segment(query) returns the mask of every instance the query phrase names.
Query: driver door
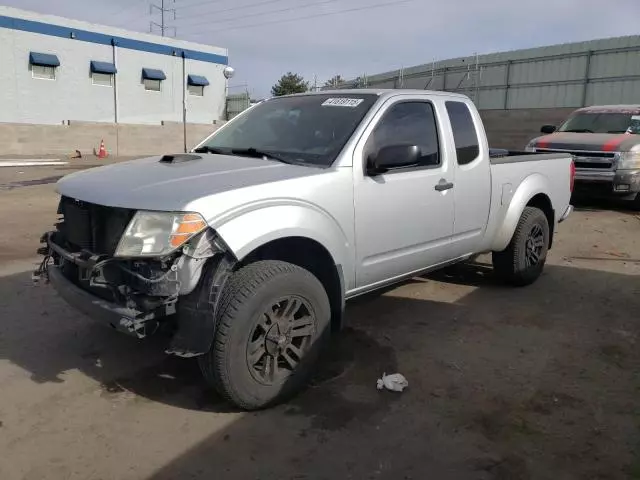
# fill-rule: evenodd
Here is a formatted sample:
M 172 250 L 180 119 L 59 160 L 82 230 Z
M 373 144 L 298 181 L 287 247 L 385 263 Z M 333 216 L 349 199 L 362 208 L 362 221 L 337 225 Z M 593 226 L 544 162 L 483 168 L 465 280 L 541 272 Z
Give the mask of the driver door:
M 451 163 L 443 142 L 442 134 L 444 130 L 437 107 L 425 96 L 425 101 L 390 100 L 375 117 L 373 128 L 360 139 L 364 144 L 361 149 L 357 147 L 354 162 L 357 288 L 364 290 L 400 276 L 420 271 L 449 259 L 449 246 L 453 230 L 454 210 L 454 197 L 450 187 L 442 189 L 443 184 L 453 184 L 453 172 Z M 366 167 L 367 158 L 377 153 L 381 148 L 396 145 L 417 145 L 420 150 L 420 159 L 417 165 L 394 169 L 380 175 L 368 175 Z M 363 166 L 361 172 L 356 172 L 358 163 Z

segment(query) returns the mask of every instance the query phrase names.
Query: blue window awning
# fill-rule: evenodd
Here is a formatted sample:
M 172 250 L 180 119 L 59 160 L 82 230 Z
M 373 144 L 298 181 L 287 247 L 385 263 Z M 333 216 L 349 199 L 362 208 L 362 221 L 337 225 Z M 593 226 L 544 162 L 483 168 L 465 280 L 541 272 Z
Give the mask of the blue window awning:
M 30 52 L 29 60 L 31 65 L 44 66 L 56 67 L 60 66 L 60 62 L 57 56 L 53 54 L 42 53 L 34 52 Z
M 163 80 L 167 79 L 165 74 L 162 70 L 156 69 L 147 68 L 143 68 L 142 71 L 142 75 L 143 79 L 154 80 Z
M 208 86 L 209 82 L 206 77 L 197 75 L 188 75 L 188 84 L 194 86 Z
M 98 61 L 90 61 L 90 68 L 92 73 L 113 74 L 117 73 L 117 69 L 113 63 Z

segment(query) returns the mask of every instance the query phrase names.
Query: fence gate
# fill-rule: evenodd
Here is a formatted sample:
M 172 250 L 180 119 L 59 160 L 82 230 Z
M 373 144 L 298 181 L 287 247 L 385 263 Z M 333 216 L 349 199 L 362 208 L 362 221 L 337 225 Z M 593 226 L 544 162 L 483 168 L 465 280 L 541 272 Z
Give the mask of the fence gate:
M 233 94 L 228 96 L 226 100 L 226 118 L 228 121 L 246 109 L 250 107 L 250 97 L 248 93 L 241 93 L 239 94 Z

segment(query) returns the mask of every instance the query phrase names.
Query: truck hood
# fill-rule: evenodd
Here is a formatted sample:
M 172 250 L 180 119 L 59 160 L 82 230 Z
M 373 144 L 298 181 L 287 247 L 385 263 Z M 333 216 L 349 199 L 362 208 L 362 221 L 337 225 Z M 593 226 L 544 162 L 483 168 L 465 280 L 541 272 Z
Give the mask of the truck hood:
M 321 174 L 327 171 L 319 168 L 290 165 L 264 159 L 222 155 L 204 154 L 188 154 L 184 160 L 171 163 L 160 162 L 160 156 L 113 164 L 70 174 L 59 180 L 56 185 L 58 193 L 68 197 L 100 205 L 137 209 L 170 211 L 175 210 L 182 210 L 193 201 L 219 193 Z
M 623 152 L 630 151 L 633 146 L 640 145 L 640 135 L 630 134 L 610 134 L 588 133 L 559 132 L 539 137 L 531 141 L 530 146 L 537 148 L 553 149 L 575 151 L 583 151 Z

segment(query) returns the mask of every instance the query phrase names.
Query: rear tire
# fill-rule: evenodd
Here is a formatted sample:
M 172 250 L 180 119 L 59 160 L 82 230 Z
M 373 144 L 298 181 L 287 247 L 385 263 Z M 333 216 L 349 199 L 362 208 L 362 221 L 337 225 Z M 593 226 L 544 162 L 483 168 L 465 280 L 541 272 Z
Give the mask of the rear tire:
M 279 261 L 260 261 L 242 268 L 231 276 L 222 294 L 214 341 L 211 350 L 198 359 L 205 379 L 227 400 L 243 410 L 256 410 L 282 402 L 297 393 L 308 383 L 321 350 L 330 337 L 330 305 L 326 291 L 318 279 L 309 272 L 295 265 Z
M 640 211 L 640 193 L 637 193 L 635 198 L 632 202 L 632 209 L 636 211 Z
M 540 209 L 533 207 L 525 207 L 510 243 L 506 249 L 500 252 L 493 252 L 492 257 L 494 270 L 500 281 L 516 286 L 526 286 L 536 281 L 543 271 L 546 260 L 548 250 L 550 230 L 546 215 Z

